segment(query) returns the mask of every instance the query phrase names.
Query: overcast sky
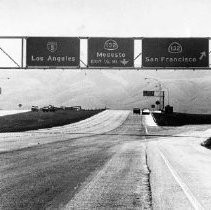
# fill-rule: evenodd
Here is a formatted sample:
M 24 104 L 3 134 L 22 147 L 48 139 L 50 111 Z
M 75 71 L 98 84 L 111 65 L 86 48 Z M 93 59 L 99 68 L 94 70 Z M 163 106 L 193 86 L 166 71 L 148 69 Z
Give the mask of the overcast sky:
M 0 27 L 1 25 L 0 35 L 18 35 L 29 36 L 33 35 L 68 36 L 155 36 L 206 36 L 211 36 L 211 28 L 208 23 L 211 19 L 211 0 L 0 0 Z
M 211 20 L 211 0 L 0 0 L 0 36 L 67 36 L 71 37 L 78 36 L 93 37 L 97 36 L 110 37 L 211 37 L 211 28 L 209 24 Z M 33 84 L 45 85 L 46 80 L 53 81 L 58 76 L 67 75 L 68 79 L 65 84 L 71 84 L 71 79 L 76 74 L 80 74 L 85 73 L 78 70 L 73 72 L 69 70 L 64 73 L 63 71 L 51 70 L 55 73 L 45 72 L 41 70 L 0 70 L 0 84 L 3 88 L 3 92 L 2 96 L 7 100 L 8 93 L 12 91 L 11 96 L 19 94 L 18 96 L 25 93 L 25 89 L 33 83 L 31 81 L 36 73 L 36 79 Z M 116 80 L 121 80 L 122 76 L 126 81 L 127 75 L 137 78 L 144 78 L 149 76 L 163 80 L 167 79 L 174 80 L 180 79 L 185 80 L 200 78 L 199 82 L 211 76 L 210 71 L 194 71 L 190 70 L 186 71 L 181 70 L 176 72 L 167 70 L 158 71 L 152 70 L 138 71 L 116 71 L 111 73 Z M 11 42 L 10 44 L 4 43 L 0 39 L 0 46 L 10 53 L 16 60 L 20 60 L 20 50 L 14 48 L 15 44 Z M 3 61 L 7 59 L 4 54 L 0 52 L 0 66 L 2 66 Z M 3 82 L 2 78 L 10 77 L 11 80 Z M 93 79 L 95 74 L 86 73 Z M 102 76 L 106 74 L 109 70 L 103 70 Z M 3 102 L 4 100 L 0 100 L 0 107 Z M 20 86 L 18 92 L 16 89 Z M 19 46 L 22 46 L 20 41 Z

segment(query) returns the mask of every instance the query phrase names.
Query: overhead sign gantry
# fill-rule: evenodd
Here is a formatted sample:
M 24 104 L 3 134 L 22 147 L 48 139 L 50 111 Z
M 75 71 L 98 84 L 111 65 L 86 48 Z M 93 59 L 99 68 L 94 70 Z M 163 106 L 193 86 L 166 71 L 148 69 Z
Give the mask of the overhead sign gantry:
M 0 37 L 0 64 L 0 69 L 97 69 L 110 69 L 129 70 L 178 69 L 210 69 L 209 55 L 210 51 L 209 44 L 211 38 L 156 38 L 134 37 L 121 38 L 119 37 L 13 37 Z M 14 42 L 9 44 L 1 43 L 5 40 Z M 17 46 L 13 44 L 17 42 Z M 2 54 L 5 58 L 1 58 Z M 3 64 L 4 60 L 7 62 Z

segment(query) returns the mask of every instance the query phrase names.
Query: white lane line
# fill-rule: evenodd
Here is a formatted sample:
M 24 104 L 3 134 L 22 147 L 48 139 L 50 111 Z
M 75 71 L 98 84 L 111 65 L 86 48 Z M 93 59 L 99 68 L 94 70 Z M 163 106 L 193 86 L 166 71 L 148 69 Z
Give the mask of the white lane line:
M 146 135 L 147 133 L 148 135 L 148 130 L 146 125 L 144 125 Z
M 149 134 L 148 129 L 147 127 L 150 126 L 148 127 L 153 127 L 158 126 L 154 120 L 153 116 L 151 114 L 149 115 L 142 115 L 141 122 L 145 130 L 146 135 L 148 135 Z
M 144 129 L 146 134 L 148 134 L 148 131 L 147 126 L 144 120 L 143 119 L 143 114 L 141 117 L 141 125 L 142 125 Z
M 194 209 L 199 210 L 204 210 L 204 208 L 195 197 L 191 191 L 188 187 L 181 179 L 178 174 L 174 169 L 170 163 L 161 151 L 159 149 L 160 154 L 163 159 L 165 163 L 169 169 L 171 173 L 179 185 L 182 189 L 185 194 L 192 205 Z

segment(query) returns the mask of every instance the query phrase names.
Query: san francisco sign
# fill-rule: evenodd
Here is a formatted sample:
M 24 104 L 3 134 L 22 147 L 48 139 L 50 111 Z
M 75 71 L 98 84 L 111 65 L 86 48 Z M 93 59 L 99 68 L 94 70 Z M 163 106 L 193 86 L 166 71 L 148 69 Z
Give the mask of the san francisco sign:
M 144 38 L 142 41 L 142 67 L 163 68 L 184 68 L 205 67 L 209 67 L 209 40 L 206 38 Z

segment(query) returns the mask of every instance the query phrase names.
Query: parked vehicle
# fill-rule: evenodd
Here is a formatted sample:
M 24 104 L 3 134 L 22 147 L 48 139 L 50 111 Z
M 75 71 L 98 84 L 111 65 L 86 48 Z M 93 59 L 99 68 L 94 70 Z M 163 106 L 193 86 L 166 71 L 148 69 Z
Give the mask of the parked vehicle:
M 51 105 L 47 106 L 45 106 L 40 109 L 44 112 L 54 112 L 58 109 L 57 108 Z
M 31 111 L 36 112 L 38 112 L 39 111 L 39 107 L 37 106 L 32 106 L 31 109 Z
M 44 112 L 48 112 L 49 111 L 49 107 L 47 106 L 45 106 L 40 109 Z
M 55 112 L 57 109 L 57 108 L 51 105 L 47 106 L 49 107 L 49 111 L 51 112 Z

